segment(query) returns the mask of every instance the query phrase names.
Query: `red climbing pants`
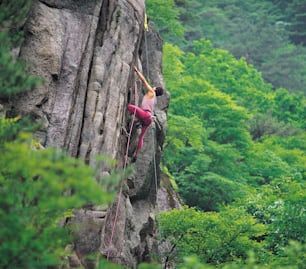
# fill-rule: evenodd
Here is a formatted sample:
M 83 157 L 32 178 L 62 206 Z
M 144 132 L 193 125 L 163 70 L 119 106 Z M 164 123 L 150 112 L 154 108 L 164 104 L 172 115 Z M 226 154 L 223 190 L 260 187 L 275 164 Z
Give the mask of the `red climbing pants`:
M 129 112 L 132 114 L 134 114 L 136 110 L 136 112 L 135 116 L 141 121 L 142 125 L 142 130 L 139 139 L 138 143 L 137 152 L 141 149 L 143 145 L 143 141 L 144 135 L 147 129 L 152 122 L 152 120 L 151 113 L 148 111 L 146 111 L 136 106 L 129 104 L 128 107 Z

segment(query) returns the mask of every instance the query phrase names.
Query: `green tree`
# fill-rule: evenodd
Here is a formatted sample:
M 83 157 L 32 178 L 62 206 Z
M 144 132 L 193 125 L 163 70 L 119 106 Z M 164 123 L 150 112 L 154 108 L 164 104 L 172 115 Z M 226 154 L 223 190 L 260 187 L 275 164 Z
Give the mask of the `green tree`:
M 186 20 L 186 39 L 206 37 L 205 32 L 211 34 L 212 42 L 202 38 L 194 42 L 178 43 L 181 48 L 167 43 L 164 48 L 163 61 L 166 85 L 171 94 L 168 128 L 163 160 L 167 169 L 176 180 L 179 192 L 185 203 L 204 210 L 217 210 L 213 214 L 224 223 L 234 224 L 223 215 L 230 216 L 229 210 L 241 210 L 240 219 L 251 218 L 256 224 L 261 223 L 264 232 L 248 237 L 254 249 L 243 246 L 244 250 L 250 250 L 249 254 L 241 254 L 241 246 L 229 244 L 223 231 L 228 229 L 215 224 L 214 239 L 217 245 L 219 233 L 226 242 L 222 244 L 223 249 L 214 256 L 208 256 L 215 251 L 214 244 L 207 244 L 205 236 L 210 231 L 202 217 L 198 228 L 197 218 L 184 212 L 172 212 L 161 218 L 161 226 L 173 244 L 167 256 L 167 263 L 172 259 L 180 261 L 179 268 L 209 268 L 207 261 L 211 264 L 218 263 L 218 268 L 302 268 L 304 243 L 302 239 L 305 235 L 300 228 L 304 226 L 304 212 L 302 208 L 305 198 L 303 181 L 305 177 L 305 125 L 305 97 L 301 94 L 292 94 L 284 88 L 275 89 L 279 85 L 287 85 L 296 89 L 302 89 L 304 78 L 304 48 L 292 45 L 288 39 L 288 33 L 281 14 L 275 8 L 275 4 L 265 0 L 257 2 L 236 0 L 212 2 L 192 0 L 175 0 L 180 9 L 180 18 Z M 243 57 L 238 60 L 227 51 L 213 48 L 217 41 L 238 51 Z M 231 251 L 222 257 L 232 257 L 231 261 L 221 258 L 229 245 Z M 267 71 L 268 77 L 256 70 L 258 66 Z M 240 36 L 236 28 L 245 28 Z M 187 25 L 192 21 L 198 21 L 196 25 Z M 194 259 L 193 254 L 199 255 L 199 260 Z M 200 20 L 201 16 L 205 19 L 204 23 Z M 258 44 L 258 35 L 262 39 Z M 239 37 L 244 42 L 238 43 Z M 194 10 L 191 3 L 196 4 Z M 225 27 L 220 28 L 218 22 Z M 183 256 L 187 257 L 183 264 Z M 285 232 L 285 227 L 291 226 Z
M 182 88 L 181 84 L 183 81 L 183 74 L 185 66 L 182 61 L 183 59 L 184 52 L 176 46 L 173 45 L 169 43 L 165 43 L 163 47 L 163 58 L 167 60 L 163 60 L 163 76 L 165 80 L 166 82 L 167 80 L 167 89 L 171 89 L 171 93 L 173 94 L 172 98 L 180 94 L 180 89 Z
M 11 40 L 9 36 L 8 32 L 0 32 L 0 60 L 1 58 L 0 65 L 0 99 L 5 100 L 9 99 L 13 95 L 33 88 L 38 85 L 39 82 L 37 78 L 25 74 L 25 65 L 22 60 L 14 60 L 9 48 L 11 47 Z M 21 88 L 20 85 L 24 85 Z
M 228 50 L 239 60 L 242 56 L 249 64 L 253 64 L 258 70 L 262 71 L 262 75 L 267 82 L 272 83 L 275 88 L 284 87 L 292 91 L 304 91 L 306 75 L 305 70 L 305 47 L 292 44 L 290 39 L 295 37 L 300 40 L 297 44 L 302 44 L 301 42 L 305 36 L 303 29 L 305 22 L 305 4 L 298 0 L 294 1 L 271 1 L 267 0 L 255 1 L 242 1 L 236 0 L 211 2 L 211 1 L 189 0 L 177 0 L 176 3 L 180 12 L 180 20 L 186 29 L 185 34 L 186 41 L 180 46 L 186 51 L 192 51 L 192 41 L 204 38 L 212 41 L 214 47 Z
M 182 114 L 187 115 L 190 117 L 195 114 L 203 121 L 204 125 L 208 132 L 208 138 L 221 144 L 231 144 L 240 149 L 243 150 L 247 148 L 250 142 L 250 137 L 245 122 L 248 118 L 247 111 L 242 107 L 237 106 L 231 99 L 229 95 L 216 91 L 208 91 L 200 94 L 194 93 L 191 95 L 183 95 L 173 100 L 173 112 L 178 115 Z
M 173 247 L 172 252 L 166 253 L 169 256 L 173 255 L 175 249 L 177 253 L 176 262 L 181 263 L 184 256 L 198 255 L 201 262 L 216 265 L 240 259 L 246 259 L 248 251 L 252 250 L 256 252 L 260 255 L 265 255 L 262 251 L 262 244 L 251 239 L 261 236 L 265 233 L 265 229 L 264 225 L 256 223 L 255 219 L 247 214 L 243 210 L 228 207 L 219 213 L 204 213 L 191 208 L 186 208 L 182 210 L 175 210 L 161 214 L 160 219 L 160 227 L 162 235 L 170 241 Z
M 167 162 L 172 173 L 177 173 L 185 169 L 190 164 L 188 160 L 184 161 L 179 154 L 184 151 L 187 153 L 189 150 L 192 156 L 201 154 L 204 150 L 203 143 L 205 139 L 205 130 L 200 120 L 195 116 L 191 119 L 183 116 L 169 115 L 169 124 L 168 135 L 166 139 L 165 146 L 165 150 L 164 157 Z M 175 152 L 177 154 L 172 154 Z
M 288 176 L 293 177 L 296 181 L 300 182 L 306 179 L 306 171 L 305 162 L 306 164 L 305 147 L 304 142 L 306 137 L 306 133 L 302 132 L 301 134 L 290 137 L 277 136 L 267 137 L 262 143 L 261 149 L 260 151 L 264 150 L 268 150 L 274 152 L 281 160 L 287 164 L 286 167 L 288 168 L 286 172 L 281 175 L 284 176 Z
M 286 1 L 283 5 L 281 10 L 287 15 L 284 16 L 285 21 L 289 23 L 287 25 L 290 32 L 290 37 L 293 42 L 297 44 L 302 44 L 304 47 L 306 44 L 306 39 L 305 30 L 304 32 L 306 25 L 306 3 L 302 1 L 298 0 L 292 0 L 290 1 Z
M 161 35 L 168 40 L 182 40 L 184 31 L 184 26 L 178 21 L 179 12 L 175 5 L 174 0 L 147 0 L 146 3 L 148 18 L 153 21 L 156 25 Z
M 265 236 L 266 245 L 267 249 L 271 251 L 276 255 L 282 256 L 284 253 L 284 248 L 290 246 L 290 241 L 294 241 L 305 245 L 305 231 L 303 227 L 305 226 L 305 214 L 304 205 L 306 200 L 305 187 L 304 182 L 300 182 L 293 177 L 288 176 L 281 179 L 275 179 L 268 185 L 262 186 L 256 194 L 250 196 L 239 202 L 239 205 L 245 207 L 250 214 L 251 214 L 262 223 L 267 224 L 267 232 Z
M 279 121 L 283 121 L 286 123 L 291 123 L 295 124 L 299 127 L 305 129 L 306 127 L 305 119 L 306 113 L 306 100 L 302 94 L 290 94 L 286 89 L 282 88 L 275 91 L 274 106 L 273 114 L 277 117 Z
M 39 79 L 25 74 L 25 65 L 22 60 L 19 59 L 15 60 L 11 51 L 14 45 L 18 46 L 22 40 L 22 31 L 20 30 L 33 1 L 29 0 L 23 0 L 19 1 L 2 1 L 0 4 L 0 99 L 7 99 L 14 94 L 33 88 L 39 83 Z
M 239 197 L 243 197 L 247 192 L 247 191 L 244 185 L 233 181 L 213 173 L 200 173 L 196 174 L 191 172 L 187 172 L 185 173 L 181 173 L 176 179 L 177 183 L 179 187 L 179 193 L 183 199 L 185 203 L 189 206 L 195 207 L 201 210 L 206 211 L 219 211 L 225 204 L 229 204 Z M 197 168 L 201 167 L 199 164 Z
M 219 204 L 231 202 L 234 197 L 243 193 L 230 192 L 231 189 L 238 189 L 233 182 L 227 180 L 237 181 L 241 183 L 247 183 L 257 186 L 271 181 L 276 178 L 294 173 L 286 161 L 275 152 L 275 148 L 265 149 L 266 144 L 261 144 L 265 136 L 278 135 L 286 136 L 299 134 L 304 111 L 304 98 L 284 90 L 272 91 L 271 87 L 265 83 L 260 75 L 254 68 L 249 66 L 242 60 L 238 61 L 225 51 L 214 49 L 208 41 L 202 40 L 195 42 L 194 53 L 184 53 L 176 47 L 166 44 L 164 51 L 164 58 L 165 66 L 175 66 L 165 71 L 166 82 L 172 95 L 166 144 L 164 152 L 164 161 L 168 170 L 175 178 L 179 187 L 179 192 L 186 204 L 208 210 L 218 210 Z M 213 180 L 213 187 L 207 187 L 208 175 L 214 175 L 215 179 L 225 178 L 222 180 Z M 302 160 L 294 162 L 294 167 L 299 167 L 298 173 L 303 173 L 301 168 Z M 250 134 L 255 139 L 261 139 L 259 143 L 253 145 Z M 217 191 L 213 193 L 212 188 L 219 190 L 221 194 Z M 283 155 L 288 151 L 283 150 Z
M 17 2 L 16 1 L 2 0 L 0 4 L 0 11 L 1 9 L 0 16 L 0 30 L 2 31 L 8 29 L 13 30 L 11 29 L 21 30 L 17 28 L 19 28 L 23 25 L 27 15 L 33 2 L 32 0 L 21 0 Z
M 284 161 L 274 152 L 267 149 L 261 144 L 255 144 L 252 150 L 249 151 L 246 157 L 245 165 L 247 166 L 247 170 L 249 174 L 248 184 L 259 185 L 270 183 L 274 179 L 278 178 L 282 176 L 286 176 L 290 174 L 290 168 L 288 164 Z
M 0 253 L 1 257 L 0 268 L 48 268 L 52 265 L 57 265 L 61 263 L 60 259 L 64 254 L 63 250 L 69 239 L 67 228 L 59 226 L 59 221 L 70 215 L 72 210 L 88 203 L 104 204 L 110 201 L 110 195 L 105 193 L 94 179 L 94 172 L 80 160 L 69 158 L 66 154 L 55 149 L 34 150 L 35 146 L 31 137 L 25 133 L 20 133 L 17 139 L 10 141 L 0 141 L 2 153 L 0 157 L 0 216 L 1 220 L 0 229 Z M 1 120 L 1 129 L 15 128 L 11 120 Z

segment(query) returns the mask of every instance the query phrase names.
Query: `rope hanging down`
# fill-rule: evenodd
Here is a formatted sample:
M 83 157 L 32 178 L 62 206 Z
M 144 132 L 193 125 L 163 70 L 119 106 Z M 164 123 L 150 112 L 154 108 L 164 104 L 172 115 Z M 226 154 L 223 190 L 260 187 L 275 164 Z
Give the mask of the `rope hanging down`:
M 157 176 L 157 172 L 156 159 L 155 154 L 156 156 L 156 143 L 155 145 L 156 139 L 156 129 L 152 127 L 153 137 L 153 153 L 154 151 L 153 158 L 154 171 L 155 183 L 156 199 L 157 200 L 158 187 Z M 159 125 L 157 122 L 157 120 L 153 121 L 158 124 Z
M 145 12 L 144 21 L 144 25 L 145 31 L 144 35 L 145 39 L 145 47 L 146 61 L 147 77 L 150 78 L 149 61 L 148 52 L 147 33 L 149 30 L 147 15 Z M 153 150 L 154 154 L 153 155 L 154 175 L 155 179 L 156 197 L 157 195 L 158 187 L 157 180 L 157 176 L 156 161 L 155 157 L 156 149 L 155 141 L 156 137 L 156 132 L 154 127 L 152 127 L 153 135 L 153 141 L 154 139 L 153 146 L 154 147 Z M 160 129 L 162 129 L 161 128 L 158 122 L 154 116 L 154 123 L 157 124 Z
M 116 225 L 119 213 L 119 208 L 121 200 L 122 192 L 122 186 L 123 182 L 121 181 L 120 187 L 118 195 L 116 210 L 114 221 L 112 228 L 107 255 L 107 261 L 109 260 L 110 252 L 112 248 L 113 239 Z M 147 38 L 146 34 L 149 30 L 147 19 L 147 15 L 146 12 L 144 18 L 145 40 L 146 61 L 147 77 L 150 77 L 149 68 L 148 51 Z M 130 141 L 132 131 L 135 119 L 136 111 L 135 109 L 132 119 L 132 121 L 130 129 L 128 136 L 125 158 L 124 167 L 124 172 L 126 169 L 128 158 L 128 152 Z M 154 155 L 153 153 L 154 171 L 155 178 L 156 196 L 157 194 L 157 188 L 158 190 L 157 181 L 156 161 L 155 158 L 155 136 L 153 136 L 154 138 Z M 137 83 L 135 79 L 135 104 L 138 105 L 138 99 L 139 101 Z M 154 133 L 154 129 L 152 129 L 153 131 Z
M 109 243 L 109 245 L 107 253 L 107 261 L 109 260 L 110 252 L 112 248 L 113 239 L 116 225 L 119 214 L 119 209 L 121 200 L 122 192 L 122 187 L 123 181 L 121 180 L 120 188 L 119 191 L 118 196 L 116 209 L 115 216 L 112 228 L 111 235 Z M 128 158 L 128 152 L 130 141 L 131 135 L 133 128 L 134 123 L 135 121 L 136 111 L 135 109 L 132 119 L 132 121 L 130 129 L 128 136 L 128 138 L 126 150 L 124 165 L 124 171 L 126 170 Z M 135 103 L 137 106 L 139 100 L 138 93 L 137 83 L 135 80 Z

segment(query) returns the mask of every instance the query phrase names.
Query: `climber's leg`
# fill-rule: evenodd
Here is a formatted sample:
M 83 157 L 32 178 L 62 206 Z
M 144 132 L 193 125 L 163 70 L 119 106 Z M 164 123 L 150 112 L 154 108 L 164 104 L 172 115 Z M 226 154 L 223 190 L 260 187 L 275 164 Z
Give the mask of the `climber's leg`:
M 136 117 L 142 121 L 147 121 L 148 118 L 151 118 L 151 114 L 147 111 L 145 111 L 142 109 L 136 106 L 129 104 L 128 107 L 129 112 L 132 114 L 134 114 L 136 110 Z
M 152 122 L 152 117 L 150 112 L 148 111 L 146 111 L 136 106 L 132 105 L 129 104 L 128 107 L 129 112 L 132 114 L 136 113 L 135 114 L 136 116 L 142 123 L 142 127 L 141 134 L 140 134 L 137 148 L 136 153 L 134 157 L 134 159 L 137 159 L 137 157 L 143 145 L 143 141 L 145 133 L 147 129 L 150 125 Z

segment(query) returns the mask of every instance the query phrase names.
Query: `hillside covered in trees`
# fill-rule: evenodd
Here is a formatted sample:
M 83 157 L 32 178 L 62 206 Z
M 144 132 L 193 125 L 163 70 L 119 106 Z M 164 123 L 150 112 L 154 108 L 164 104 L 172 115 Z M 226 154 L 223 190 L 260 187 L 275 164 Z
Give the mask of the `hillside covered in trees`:
M 178 0 L 176 1 L 148 1 L 148 6 L 152 5 L 153 8 L 164 7 L 150 13 L 151 17 L 158 26 L 165 40 L 177 45 L 186 52 L 192 49 L 192 41 L 204 38 L 210 40 L 215 48 L 226 49 L 238 59 L 244 57 L 248 63 L 253 65 L 257 70 L 261 72 L 265 82 L 272 84 L 274 88 L 284 87 L 290 91 L 301 91 L 306 92 L 305 86 L 306 82 L 306 36 L 305 32 L 306 24 L 306 6 L 305 1 L 297 0 L 278 0 L 244 1 L 237 0 L 221 1 Z M 175 9 L 166 8 L 175 3 Z
M 161 1 L 149 0 L 146 5 L 149 17 L 158 27 L 165 41 L 164 50 L 163 71 L 167 88 L 171 94 L 171 100 L 167 135 L 163 158 L 164 170 L 168 175 L 187 206 L 185 210 L 176 210 L 161 215 L 161 233 L 172 242 L 173 248 L 169 250 L 167 261 L 181 264 L 185 257 L 198 257 L 184 260 L 191 265 L 181 268 L 208 268 L 212 267 L 225 268 L 259 268 L 302 268 L 305 261 L 305 182 L 306 157 L 305 152 L 305 118 L 306 114 L 305 91 L 306 65 L 305 31 L 301 31 L 301 25 L 305 25 L 305 1 L 203 1 L 191 0 Z

